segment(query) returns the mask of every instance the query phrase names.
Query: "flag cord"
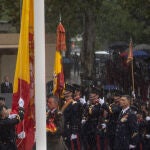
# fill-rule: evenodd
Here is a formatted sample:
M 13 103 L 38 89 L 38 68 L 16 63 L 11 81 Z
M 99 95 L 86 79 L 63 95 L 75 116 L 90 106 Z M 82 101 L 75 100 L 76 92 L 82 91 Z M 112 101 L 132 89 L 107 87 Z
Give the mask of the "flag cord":
M 17 145 L 17 149 L 23 141 L 23 140 L 22 138 L 18 144 Z M 24 130 L 24 119 L 23 121 L 23 132 Z
M 132 74 L 132 89 L 134 93 L 135 91 L 134 78 L 134 72 L 133 63 L 133 59 L 131 63 L 133 64 L 131 64 Z

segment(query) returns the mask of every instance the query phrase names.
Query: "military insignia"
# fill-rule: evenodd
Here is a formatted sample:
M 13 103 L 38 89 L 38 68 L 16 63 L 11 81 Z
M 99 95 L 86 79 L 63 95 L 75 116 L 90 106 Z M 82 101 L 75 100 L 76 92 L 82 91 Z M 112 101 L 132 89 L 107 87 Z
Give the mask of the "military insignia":
M 133 132 L 132 138 L 133 138 L 139 134 L 136 132 L 134 134 Z
M 111 106 L 109 106 L 109 110 L 111 114 L 112 112 L 113 114 Z
M 121 122 L 126 122 L 127 120 L 128 114 L 124 115 L 121 119 Z
M 46 130 L 52 133 L 55 133 L 57 130 L 57 128 L 55 124 L 54 123 L 54 119 L 52 117 L 50 120 L 49 118 L 49 123 L 47 123 L 46 128 Z
M 93 106 L 90 106 L 89 109 L 89 114 L 92 114 L 92 110 Z

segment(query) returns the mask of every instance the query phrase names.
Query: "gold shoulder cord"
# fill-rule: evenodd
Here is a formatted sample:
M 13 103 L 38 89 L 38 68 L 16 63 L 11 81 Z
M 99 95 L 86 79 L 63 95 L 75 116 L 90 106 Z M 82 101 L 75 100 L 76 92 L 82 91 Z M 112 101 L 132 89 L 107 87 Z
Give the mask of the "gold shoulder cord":
M 63 106 L 61 110 L 62 114 L 64 111 L 68 106 L 72 101 L 73 103 L 73 99 L 71 99 L 67 101 Z
M 132 136 L 133 139 L 138 133 L 136 132 L 134 132 Z
M 92 104 L 89 108 L 89 114 L 91 115 L 92 114 L 92 110 L 93 106 Z

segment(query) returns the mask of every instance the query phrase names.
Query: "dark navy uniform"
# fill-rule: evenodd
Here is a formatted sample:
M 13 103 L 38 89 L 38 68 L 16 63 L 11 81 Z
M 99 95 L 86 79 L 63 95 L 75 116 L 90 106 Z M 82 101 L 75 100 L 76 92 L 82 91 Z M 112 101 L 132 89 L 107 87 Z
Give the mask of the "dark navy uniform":
M 58 112 L 57 108 L 56 110 L 52 111 L 49 111 L 47 115 L 47 150 L 57 150 L 59 149 L 63 150 L 64 148 L 64 146 L 61 141 L 61 136 L 63 132 L 63 123 L 62 114 Z
M 17 124 L 23 119 L 24 113 L 23 109 L 21 109 L 20 108 L 19 113 L 15 118 L 11 119 L 8 118 L 8 117 L 4 119 L 0 119 L 0 150 L 17 150 L 16 141 L 17 135 L 15 131 L 15 125 Z
M 136 115 L 134 114 L 130 108 L 128 109 L 122 114 L 120 114 L 118 120 L 116 130 L 115 138 L 115 142 L 114 149 L 117 150 L 129 150 L 129 145 L 132 144 L 130 145 L 135 145 L 137 144 L 138 136 L 138 128 Z
M 87 120 L 86 121 L 82 128 L 82 132 L 84 136 L 84 149 L 87 150 L 87 149 L 96 150 L 97 148 L 97 143 L 96 139 L 97 133 L 97 129 L 99 121 L 99 117 L 101 112 L 101 105 L 98 103 L 94 104 L 96 105 L 91 105 L 87 106 L 84 117 L 86 118 L 83 118 Z
M 112 103 L 109 107 L 108 121 L 107 126 L 107 134 L 108 136 L 110 149 L 111 149 L 113 150 L 114 146 L 115 134 L 117 123 L 119 115 L 121 111 L 121 107 L 118 105 L 114 103 Z
M 136 148 L 136 150 L 143 150 L 144 142 L 144 137 L 146 129 L 145 131 L 145 124 L 146 126 L 145 122 L 146 123 L 144 119 L 140 116 L 142 116 L 139 112 L 137 115 L 138 130 L 139 134 L 139 138 Z
M 71 144 L 70 140 L 71 132 L 71 124 L 70 120 L 71 122 L 72 112 L 71 114 L 72 110 L 72 104 L 73 100 L 71 99 L 69 100 L 63 105 L 62 110 L 64 118 L 64 131 L 63 135 L 64 141 L 68 149 L 71 149 Z
M 64 135 L 63 133 L 64 140 L 68 149 L 73 149 L 77 150 L 80 149 L 80 145 L 79 136 L 81 125 L 81 103 L 79 101 L 75 101 L 73 98 L 74 88 L 72 85 L 68 85 L 66 84 L 64 93 L 65 103 L 62 108 L 62 110 L 64 117 Z
M 145 133 L 143 146 L 143 150 L 149 150 L 150 148 L 150 120 L 146 120 L 145 127 Z

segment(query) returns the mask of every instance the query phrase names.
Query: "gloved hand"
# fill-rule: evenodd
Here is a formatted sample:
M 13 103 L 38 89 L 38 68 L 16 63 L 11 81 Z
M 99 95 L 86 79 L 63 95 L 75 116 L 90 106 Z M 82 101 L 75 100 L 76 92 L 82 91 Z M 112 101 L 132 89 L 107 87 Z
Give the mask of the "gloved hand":
M 19 133 L 18 136 L 19 139 L 24 139 L 26 135 L 24 131 L 23 131 Z
M 147 139 L 150 139 L 150 134 L 147 134 L 145 135 Z
M 83 104 L 87 103 L 86 102 L 85 97 L 81 98 L 80 97 L 80 102 Z
M 137 146 L 131 144 L 129 145 L 129 149 L 133 149 Z
M 85 124 L 86 120 L 84 119 L 82 119 L 81 122 L 81 124 Z
M 24 108 L 23 107 L 19 107 L 18 114 L 20 116 L 20 120 L 23 120 L 24 116 Z
M 20 96 L 19 102 L 18 100 L 19 107 L 24 107 L 24 101 Z
M 132 95 L 135 99 L 135 91 L 132 91 Z
M 71 138 L 70 139 L 72 140 L 77 139 L 77 135 L 75 134 L 71 134 Z
M 15 118 L 17 115 L 18 114 L 9 114 L 8 118 L 11 119 Z
M 104 96 L 103 99 L 99 98 L 99 103 L 102 105 L 104 102 Z
M 146 119 L 146 121 L 150 121 L 150 116 L 147 116 Z
M 106 124 L 104 123 L 101 124 L 103 130 L 104 129 L 106 128 Z

